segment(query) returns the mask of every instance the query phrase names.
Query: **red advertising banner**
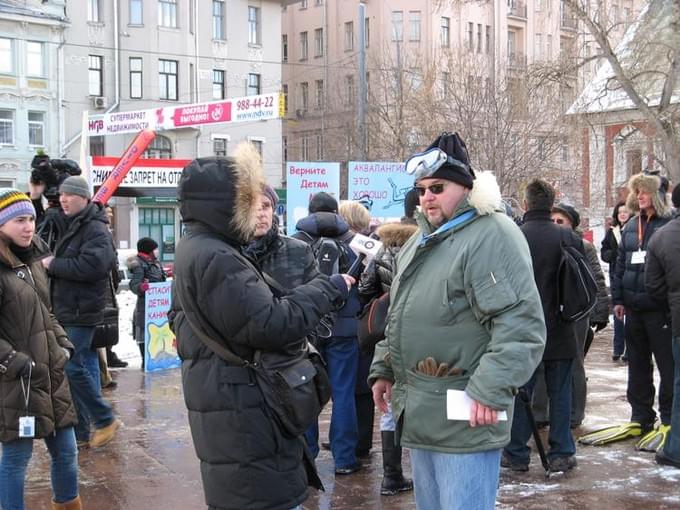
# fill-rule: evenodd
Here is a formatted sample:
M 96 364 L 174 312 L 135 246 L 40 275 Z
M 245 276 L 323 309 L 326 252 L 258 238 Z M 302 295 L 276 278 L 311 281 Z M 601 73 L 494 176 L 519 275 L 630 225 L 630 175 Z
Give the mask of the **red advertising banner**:
M 181 127 L 231 121 L 231 107 L 232 105 L 230 101 L 189 106 L 176 108 L 172 118 L 175 127 Z

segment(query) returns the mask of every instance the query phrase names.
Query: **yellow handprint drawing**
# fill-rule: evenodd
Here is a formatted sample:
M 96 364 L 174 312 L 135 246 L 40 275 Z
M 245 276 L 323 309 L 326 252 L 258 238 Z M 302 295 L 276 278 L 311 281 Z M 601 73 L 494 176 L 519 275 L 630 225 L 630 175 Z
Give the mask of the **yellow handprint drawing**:
M 164 355 L 174 358 L 177 356 L 175 337 L 169 326 L 169 322 L 167 321 L 159 326 L 152 323 L 148 325 L 149 340 L 148 347 L 148 351 L 152 358 L 156 359 Z

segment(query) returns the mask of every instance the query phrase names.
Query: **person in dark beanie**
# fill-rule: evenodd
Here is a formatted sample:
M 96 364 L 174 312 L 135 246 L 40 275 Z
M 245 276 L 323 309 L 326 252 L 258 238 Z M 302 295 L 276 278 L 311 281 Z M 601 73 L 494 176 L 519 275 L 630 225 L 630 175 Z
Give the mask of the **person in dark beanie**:
M 308 208 L 310 214 L 319 212 L 338 213 L 338 202 L 333 196 L 325 192 L 319 192 L 312 196 L 309 203 Z
M 68 222 L 67 232 L 56 242 L 53 256 L 41 260 L 51 279 L 51 297 L 56 317 L 65 328 L 68 336 L 75 348 L 75 353 L 65 367 L 78 416 L 78 423 L 75 430 L 79 446 L 101 447 L 112 440 L 121 423 L 114 417 L 110 404 L 101 397 L 98 355 L 91 347 L 96 325 L 102 322 L 110 274 L 116 257 L 112 236 L 108 228 L 108 220 L 102 204 L 90 202 L 91 194 L 87 181 L 79 176 L 71 176 L 64 180 L 59 190 L 59 200 Z M 92 423 L 95 429 L 90 437 Z
M 249 244 L 256 230 L 264 182 L 260 153 L 252 144 L 242 143 L 236 149 L 233 157 L 197 158 L 184 168 L 178 187 L 180 213 L 187 230 L 177 247 L 170 319 L 182 361 L 182 386 L 194 446 L 199 459 L 206 505 L 214 509 L 287 510 L 300 507 L 308 495 L 308 485 L 322 486 L 301 437 L 291 438 L 283 432 L 265 401 L 252 368 L 230 363 L 222 357 L 227 350 L 251 362 L 258 351 L 299 359 L 306 357 L 307 336 L 315 331 L 321 318 L 341 305 L 354 281 L 351 277 L 319 275 L 285 295 L 275 295 L 255 262 L 242 252 L 243 246 Z M 219 346 L 207 347 L 208 341 Z
M 130 290 L 138 296 L 133 317 L 133 337 L 138 345 L 142 359 L 142 370 L 144 369 L 146 356 L 145 349 L 145 294 L 150 284 L 166 281 L 166 275 L 156 255 L 158 244 L 153 238 L 145 237 L 138 240 L 137 245 L 137 254 L 127 260 L 127 267 L 131 274 L 129 285 Z
M 394 439 L 410 449 L 416 504 L 419 509 L 494 509 L 499 482 L 501 448 L 510 440 L 510 422 L 499 420 L 499 412 L 511 410 L 516 389 L 527 381 L 539 363 L 546 337 L 539 295 L 532 277 L 531 256 L 520 229 L 501 211 L 501 192 L 492 173 L 472 171 L 464 143 L 458 134 L 443 133 L 426 151 L 413 156 L 405 163 L 406 171 L 415 175 L 415 187 L 420 197 L 420 213 L 415 213 L 419 228 L 400 249 L 390 289 L 387 338 L 377 344 L 369 377 L 376 405 L 385 414 L 390 403 L 398 429 Z M 447 395 L 450 390 L 464 391 L 471 402 L 463 417 L 447 417 Z
M 648 244 L 645 274 L 645 284 L 647 292 L 653 297 L 660 301 L 664 301 L 669 305 L 672 330 L 672 349 L 674 364 L 673 397 L 670 425 L 665 442 L 656 451 L 655 459 L 658 464 L 673 466 L 680 469 L 680 259 L 678 255 L 680 251 L 680 186 L 676 185 L 672 193 L 672 202 L 676 211 L 672 220 L 653 234 Z

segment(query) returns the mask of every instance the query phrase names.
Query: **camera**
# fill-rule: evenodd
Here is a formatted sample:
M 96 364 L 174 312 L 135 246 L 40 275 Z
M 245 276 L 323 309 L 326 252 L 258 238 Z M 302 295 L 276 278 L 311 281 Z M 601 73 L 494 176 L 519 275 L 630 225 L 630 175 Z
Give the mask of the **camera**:
M 30 179 L 33 184 L 45 184 L 44 196 L 49 200 L 54 200 L 58 198 L 58 189 L 65 179 L 71 176 L 80 175 L 82 171 L 79 166 L 74 160 L 68 159 L 50 159 L 46 154 L 37 154 L 31 162 L 31 166 L 32 170 Z

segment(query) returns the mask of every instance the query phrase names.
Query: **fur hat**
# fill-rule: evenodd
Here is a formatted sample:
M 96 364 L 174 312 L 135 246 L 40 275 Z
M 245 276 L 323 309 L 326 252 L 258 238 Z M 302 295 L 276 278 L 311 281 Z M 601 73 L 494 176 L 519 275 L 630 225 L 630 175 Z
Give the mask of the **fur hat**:
M 137 245 L 137 251 L 141 253 L 152 254 L 155 249 L 158 248 L 158 244 L 153 238 L 145 237 L 138 240 Z
M 184 168 L 178 186 L 177 196 L 180 203 L 180 214 L 184 222 L 197 222 L 206 226 L 212 231 L 238 244 L 245 244 L 250 241 L 255 230 L 256 214 L 260 204 L 260 196 L 265 183 L 260 155 L 256 148 L 250 143 L 244 142 L 238 145 L 232 157 L 212 157 L 195 159 Z
M 670 216 L 671 212 L 666 200 L 662 198 L 660 193 L 665 193 L 662 188 L 663 180 L 657 175 L 642 172 L 634 175 L 629 180 L 627 185 L 629 192 L 626 202 L 626 205 L 632 216 L 640 212 L 637 196 L 637 192 L 642 191 L 649 193 L 651 196 L 652 204 L 655 210 L 656 215 L 662 217 L 666 217 Z
M 318 212 L 323 212 L 338 213 L 338 203 L 336 199 L 331 195 L 327 193 L 323 192 L 319 192 L 312 196 L 309 203 L 308 209 L 310 214 Z
M 569 218 L 571 222 L 572 229 L 576 229 L 580 223 L 580 215 L 576 209 L 572 206 L 568 204 L 564 203 L 560 203 L 554 206 L 551 211 L 561 213 Z

